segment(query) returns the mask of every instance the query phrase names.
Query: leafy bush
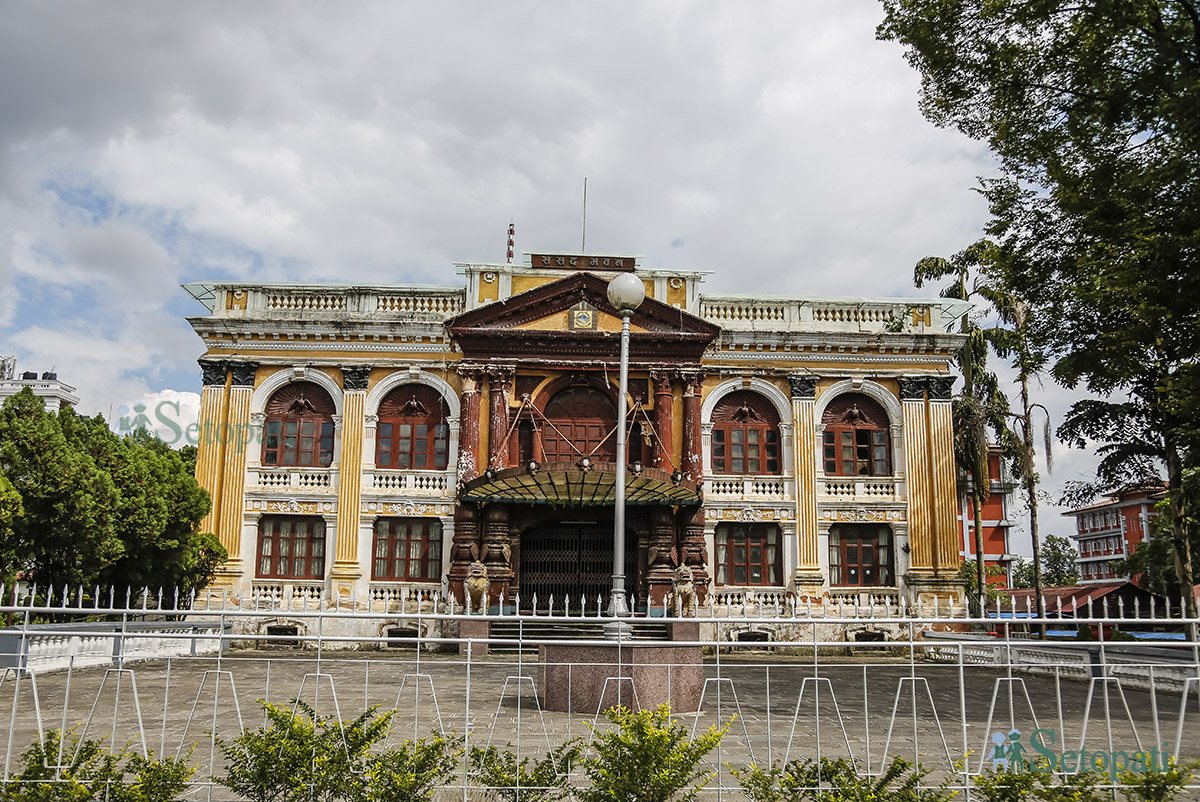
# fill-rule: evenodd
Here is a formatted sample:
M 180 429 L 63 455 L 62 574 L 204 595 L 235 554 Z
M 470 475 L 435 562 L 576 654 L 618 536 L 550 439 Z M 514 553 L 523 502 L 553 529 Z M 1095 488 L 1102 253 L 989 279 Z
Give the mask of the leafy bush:
M 328 802 L 361 792 L 369 748 L 384 737 L 393 712 L 376 715 L 374 706 L 352 721 L 342 722 L 334 718 L 318 717 L 310 706 L 298 701 L 295 712 L 260 700 L 269 722 L 253 732 L 248 730 L 229 743 L 219 738 L 216 742 L 229 763 L 228 772 L 218 782 L 251 802 Z
M 689 743 L 687 729 L 670 719 L 670 707 L 664 704 L 654 711 L 644 710 L 634 713 L 623 707 L 607 710 L 605 716 L 617 727 L 595 734 L 595 755 L 583 757 L 580 762 L 594 787 L 579 790 L 576 795 L 581 802 L 667 802 L 680 793 L 679 802 L 691 802 L 713 774 L 697 767 L 705 755 L 717 746 L 728 727 L 712 727 Z
M 1194 777 L 1194 772 L 1200 768 L 1200 762 L 1192 762 L 1179 766 L 1172 760 L 1170 766 L 1165 771 L 1154 771 L 1138 773 L 1126 772 L 1120 776 L 1120 782 L 1127 787 L 1122 789 L 1122 793 L 1129 802 L 1170 802 L 1184 792 L 1186 786 Z
M 23 769 L 0 794 L 6 802 L 89 802 L 94 799 L 112 802 L 172 802 L 185 788 L 194 771 L 185 761 L 171 757 L 159 759 L 125 751 L 115 754 L 106 753 L 99 741 L 70 738 L 65 744 L 59 732 L 52 730 L 46 733 L 44 741 L 33 743 L 22 755 Z M 60 768 L 49 768 L 58 765 L 60 745 L 66 763 Z M 134 774 L 134 782 L 126 782 L 126 772 Z
M 774 764 L 766 770 L 756 764 L 740 769 L 730 768 L 749 798 L 757 802 L 792 802 L 797 799 L 818 802 L 943 802 L 955 796 L 943 786 L 932 787 L 921 785 L 928 772 L 919 765 L 896 756 L 880 775 L 861 775 L 852 760 L 844 758 L 833 760 L 824 757 L 818 762 L 808 759 L 791 761 L 784 765 Z
M 435 788 L 454 775 L 460 753 L 459 738 L 436 735 L 429 739 L 405 740 L 397 749 L 390 749 L 369 759 L 363 780 L 353 789 L 351 798 L 357 798 L 367 802 L 424 802 L 432 798 Z
M 476 747 L 470 750 L 469 763 L 476 784 L 489 790 L 489 795 L 506 802 L 552 802 L 562 799 L 570 793 L 567 783 L 570 773 L 579 759 L 581 749 L 577 741 L 572 740 L 552 750 L 545 758 L 535 761 L 528 757 L 519 759 L 516 754 L 490 746 L 485 749 Z

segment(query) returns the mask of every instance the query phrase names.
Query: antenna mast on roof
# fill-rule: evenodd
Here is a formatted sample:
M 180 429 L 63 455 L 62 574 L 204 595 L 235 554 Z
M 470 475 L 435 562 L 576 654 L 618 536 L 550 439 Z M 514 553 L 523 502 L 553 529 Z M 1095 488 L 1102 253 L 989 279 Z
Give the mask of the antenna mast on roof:
M 587 178 L 585 176 L 583 186 L 583 209 L 582 232 L 581 252 L 586 254 L 586 209 L 587 187 Z
M 507 234 L 508 235 L 507 244 L 507 263 L 512 265 L 514 257 L 515 227 L 512 217 L 511 216 Z

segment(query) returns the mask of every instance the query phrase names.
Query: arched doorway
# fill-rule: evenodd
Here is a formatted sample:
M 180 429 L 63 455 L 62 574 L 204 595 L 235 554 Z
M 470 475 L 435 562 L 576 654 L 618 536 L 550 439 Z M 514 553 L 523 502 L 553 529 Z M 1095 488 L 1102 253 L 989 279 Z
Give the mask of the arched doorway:
M 582 456 L 590 456 L 592 461 L 612 461 L 616 451 L 615 431 L 616 409 L 611 399 L 594 388 L 577 386 L 560 391 L 546 404 L 544 415 L 551 425 L 543 428 L 543 449 L 546 462 L 575 462 Z
M 532 609 L 534 594 L 539 606 L 544 608 L 552 596 L 557 607 L 569 596 L 574 611 L 583 597 L 589 610 L 593 609 L 599 596 L 606 606 L 610 594 L 613 562 L 613 521 L 563 521 L 537 524 L 520 535 L 519 583 L 521 606 Z M 626 534 L 625 567 L 627 593 L 632 594 L 637 585 L 637 535 L 630 529 Z

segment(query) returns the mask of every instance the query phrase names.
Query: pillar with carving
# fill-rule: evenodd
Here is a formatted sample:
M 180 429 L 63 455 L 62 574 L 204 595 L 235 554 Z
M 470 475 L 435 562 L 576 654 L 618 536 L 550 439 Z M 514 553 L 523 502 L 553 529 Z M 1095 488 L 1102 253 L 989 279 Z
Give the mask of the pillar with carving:
M 449 578 L 449 588 L 459 604 L 465 604 L 463 584 L 469 573 L 470 565 L 482 557 L 477 507 L 473 503 L 461 502 L 455 507 L 454 520 L 454 527 L 451 544 Z
M 258 364 L 252 362 L 230 363 L 230 383 L 225 424 L 221 428 L 221 438 L 225 440 L 223 461 L 224 471 L 222 482 L 219 528 L 221 541 L 230 555 L 240 555 L 247 456 L 247 449 L 254 446 L 250 441 L 251 426 L 250 405 Z
M 798 597 L 821 599 L 824 588 L 824 577 L 820 567 L 817 495 L 816 490 L 817 454 L 815 413 L 816 377 L 805 375 L 794 375 L 789 377 L 794 420 L 796 493 L 797 505 L 796 513 L 798 546 L 797 563 L 794 579 Z
M 484 512 L 483 551 L 482 560 L 487 568 L 490 584 L 489 605 L 501 605 L 507 600 L 512 578 L 511 563 L 511 548 L 509 526 L 509 510 L 507 504 L 494 502 L 487 505 Z
M 680 469 L 684 478 L 701 488 L 703 479 L 702 428 L 702 393 L 703 373 L 699 371 L 690 371 L 679 374 L 684 384 L 683 403 L 683 443 L 681 465 Z M 707 593 L 709 581 L 708 556 L 704 539 L 705 517 L 703 503 L 694 510 L 683 512 L 684 522 L 681 543 L 680 561 L 691 569 L 699 601 L 702 603 Z
M 333 583 L 332 592 L 339 596 L 352 594 L 354 584 L 363 574 L 358 558 L 358 535 L 361 492 L 365 402 L 371 367 L 357 366 L 342 366 L 343 388 L 343 402 L 339 472 L 337 530 L 334 563 L 331 572 Z
M 513 373 L 511 369 L 500 368 L 488 370 L 490 411 L 489 430 L 488 467 L 498 471 L 509 467 L 509 453 L 508 430 L 509 426 L 508 393 Z
M 481 373 L 476 370 L 461 370 L 461 374 L 459 448 L 457 464 L 458 482 L 461 485 L 474 479 L 479 475 L 479 456 L 481 452 L 480 433 L 480 422 L 481 406 L 480 389 Z
M 668 506 L 659 506 L 652 509 L 650 519 L 650 534 L 646 560 L 646 573 L 650 607 L 661 609 L 665 598 L 670 593 L 674 570 L 678 560 L 675 517 Z
M 219 436 L 222 426 L 226 422 L 228 393 L 227 362 L 200 358 L 199 363 L 202 373 L 202 388 L 198 427 L 199 434 L 195 475 L 198 483 L 210 494 L 211 504 L 210 511 L 200 523 L 200 531 L 216 533 L 229 553 L 229 559 L 218 572 L 240 574 L 240 555 L 229 549 L 230 545 L 219 527 L 224 456 L 224 439 Z
M 654 402 L 653 423 L 656 436 L 653 448 L 653 467 L 671 471 L 673 462 L 673 374 L 668 371 L 652 371 L 651 375 Z

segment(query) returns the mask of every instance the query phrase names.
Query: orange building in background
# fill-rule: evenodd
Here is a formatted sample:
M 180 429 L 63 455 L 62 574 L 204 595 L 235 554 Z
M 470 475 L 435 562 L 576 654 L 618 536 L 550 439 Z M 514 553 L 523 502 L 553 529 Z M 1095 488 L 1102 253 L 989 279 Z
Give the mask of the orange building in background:
M 1011 567 L 1017 556 L 1010 551 L 1009 530 L 1013 525 L 1010 516 L 1013 505 L 1013 492 L 1018 486 L 1003 461 L 1000 447 L 992 445 L 989 449 L 989 468 L 990 496 L 982 505 L 983 551 L 986 566 L 1002 566 L 1005 574 L 988 577 L 988 583 L 1000 587 L 1008 587 L 1011 583 Z M 963 561 L 974 561 L 976 557 L 973 493 L 973 478 L 970 473 L 959 472 L 959 508 L 958 513 L 960 556 Z

